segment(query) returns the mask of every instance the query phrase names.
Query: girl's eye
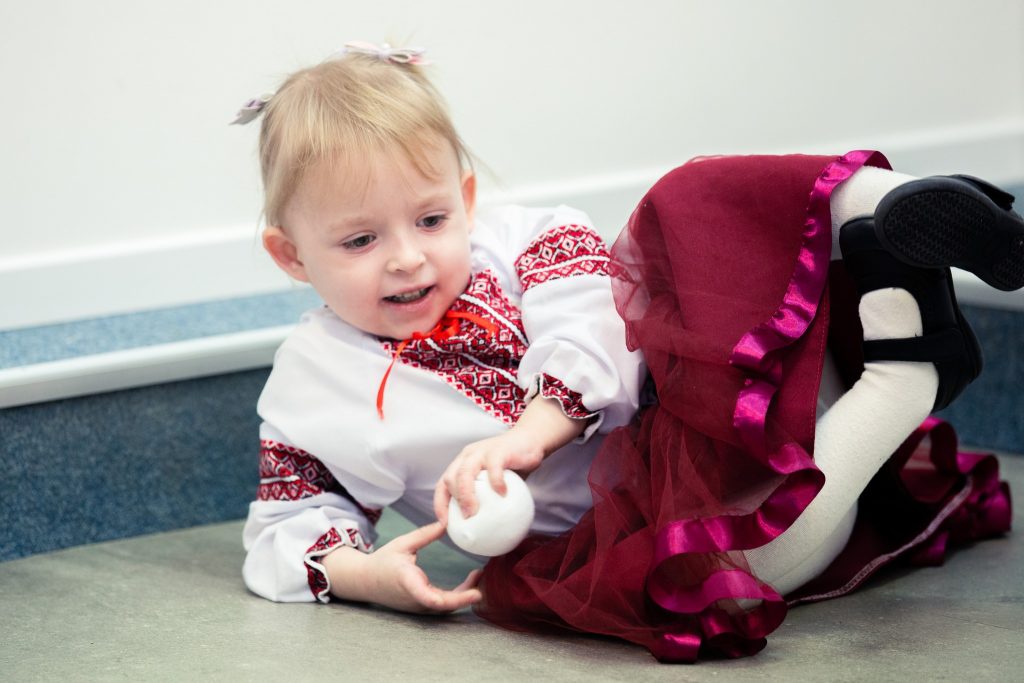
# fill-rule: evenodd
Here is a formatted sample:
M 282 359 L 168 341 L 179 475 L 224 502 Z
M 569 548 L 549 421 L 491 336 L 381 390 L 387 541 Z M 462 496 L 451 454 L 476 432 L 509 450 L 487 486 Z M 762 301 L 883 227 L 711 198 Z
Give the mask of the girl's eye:
M 370 245 L 375 239 L 373 235 L 361 235 L 348 241 L 342 242 L 342 246 L 347 249 L 359 249 Z
M 448 217 L 444 214 L 437 214 L 424 217 L 419 222 L 420 226 L 429 229 L 435 229 L 441 227 Z

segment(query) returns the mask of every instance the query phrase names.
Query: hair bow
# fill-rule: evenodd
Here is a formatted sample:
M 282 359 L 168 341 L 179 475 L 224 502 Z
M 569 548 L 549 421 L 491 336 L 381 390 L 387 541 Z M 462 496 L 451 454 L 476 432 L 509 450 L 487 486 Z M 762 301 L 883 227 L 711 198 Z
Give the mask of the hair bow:
M 352 52 L 374 56 L 380 59 L 400 64 L 406 64 L 422 66 L 430 64 L 429 60 L 424 59 L 425 50 L 420 48 L 392 48 L 388 43 L 384 43 L 379 46 L 366 42 L 349 42 L 339 51 L 339 55 Z
M 264 94 L 259 97 L 248 100 L 238 112 L 234 120 L 228 125 L 244 125 L 256 119 L 261 113 L 272 97 L 272 94 Z

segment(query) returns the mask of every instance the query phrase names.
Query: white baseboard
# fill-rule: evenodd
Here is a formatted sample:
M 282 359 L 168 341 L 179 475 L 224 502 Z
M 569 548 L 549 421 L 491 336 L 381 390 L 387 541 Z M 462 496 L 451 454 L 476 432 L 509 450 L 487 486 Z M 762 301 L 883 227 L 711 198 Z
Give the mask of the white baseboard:
M 241 225 L 201 233 L 189 232 L 163 239 L 119 243 L 66 251 L 51 251 L 27 256 L 0 258 L 0 291 L 8 295 L 0 309 L 0 329 L 11 329 L 287 290 L 292 286 L 261 251 L 257 225 Z M 883 149 L 897 169 L 917 175 L 962 172 L 982 176 L 998 183 L 1024 184 L 1024 120 L 1011 120 L 808 145 L 802 151 L 824 153 L 860 148 Z M 514 202 L 530 205 L 568 204 L 586 210 L 609 239 L 617 233 L 646 189 L 675 164 L 670 162 L 662 167 L 583 177 L 483 194 L 482 203 Z M 689 156 L 713 153 L 779 153 L 786 150 L 694 150 L 679 155 L 680 161 Z M 997 296 L 997 305 L 1024 307 L 1023 300 Z
M 18 367 L 0 369 L 0 409 L 157 384 L 267 367 L 272 364 L 274 353 L 293 326 L 289 325 L 104 353 Z

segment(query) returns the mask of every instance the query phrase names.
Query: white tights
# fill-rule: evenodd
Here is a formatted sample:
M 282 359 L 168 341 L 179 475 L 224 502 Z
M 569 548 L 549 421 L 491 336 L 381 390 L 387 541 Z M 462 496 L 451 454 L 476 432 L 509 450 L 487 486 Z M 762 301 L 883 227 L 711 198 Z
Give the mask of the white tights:
M 822 377 L 813 458 L 826 477 L 822 490 L 789 529 L 768 544 L 744 553 L 753 572 L 784 596 L 820 574 L 843 549 L 850 536 L 856 516 L 858 496 L 887 459 L 932 410 L 938 387 L 938 375 L 933 363 L 882 361 L 866 363 L 862 376 L 843 394 L 833 364 L 829 358 Z M 865 340 L 922 336 L 921 314 L 913 296 L 904 289 L 882 289 L 865 293 L 858 306 Z M 835 190 L 831 199 L 833 234 L 833 259 L 841 258 L 838 248 L 838 229 L 849 219 L 872 214 L 880 199 L 895 187 L 914 177 L 865 166 Z

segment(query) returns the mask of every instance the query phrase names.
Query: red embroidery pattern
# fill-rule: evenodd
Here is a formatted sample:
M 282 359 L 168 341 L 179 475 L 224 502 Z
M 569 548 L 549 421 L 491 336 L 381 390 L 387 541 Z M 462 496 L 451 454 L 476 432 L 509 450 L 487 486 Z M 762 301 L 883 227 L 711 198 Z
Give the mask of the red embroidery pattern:
M 470 312 L 493 322 L 497 330 L 493 335 L 471 322 L 462 321 L 459 333 L 445 340 L 442 346 L 432 339 L 416 340 L 409 343 L 399 358 L 399 362 L 437 373 L 450 385 L 497 419 L 509 425 L 514 424 L 525 407 L 525 393 L 516 382 L 519 363 L 528 346 L 520 312 L 505 296 L 494 274 L 488 270 L 473 275 L 467 289 L 452 306 L 452 310 Z M 393 354 L 396 343 L 383 342 L 389 354 Z
M 373 548 L 364 541 L 358 529 L 352 528 L 345 529 L 346 541 L 336 528 L 331 528 L 316 541 L 306 552 L 305 561 L 307 572 L 307 581 L 312 593 L 317 600 L 324 602 L 328 602 L 329 582 L 322 564 L 314 561 L 342 545 L 353 547 L 364 552 L 368 552 Z
M 296 501 L 335 489 L 338 485 L 333 476 L 321 462 L 301 449 L 264 439 L 261 443 L 260 462 L 260 481 L 257 493 L 257 500 Z
M 547 231 L 534 240 L 516 261 L 515 266 L 524 291 L 547 281 L 587 274 L 609 275 L 610 254 L 602 238 L 591 228 L 579 225 L 565 225 Z
M 438 374 L 453 388 L 473 400 L 475 404 L 506 424 L 513 425 L 525 409 L 525 391 L 517 385 L 519 363 L 528 346 L 520 312 L 505 296 L 494 274 L 489 271 L 474 274 L 467 289 L 452 306 L 452 310 L 470 312 L 485 318 L 495 324 L 497 331 L 494 335 L 468 321 L 461 324 L 459 333 L 439 343 L 431 339 L 417 340 L 409 343 L 399 358 L 400 362 Z M 595 415 L 583 405 L 581 395 L 571 390 L 556 378 L 545 375 L 540 387 L 540 395 L 559 400 L 567 416 L 583 419 Z M 384 341 L 385 348 L 393 355 L 396 344 Z
M 545 373 L 540 378 L 539 396 L 558 400 L 565 415 L 574 419 L 589 419 L 596 414 L 585 407 L 582 400 L 582 395 L 568 388 L 560 380 Z
M 326 492 L 335 493 L 344 497 L 356 505 L 372 524 L 376 524 L 380 517 L 382 510 L 366 508 L 359 504 L 337 481 L 321 461 L 301 449 L 269 440 L 262 440 L 260 456 L 260 481 L 257 492 L 257 499 L 263 501 L 296 501 Z

